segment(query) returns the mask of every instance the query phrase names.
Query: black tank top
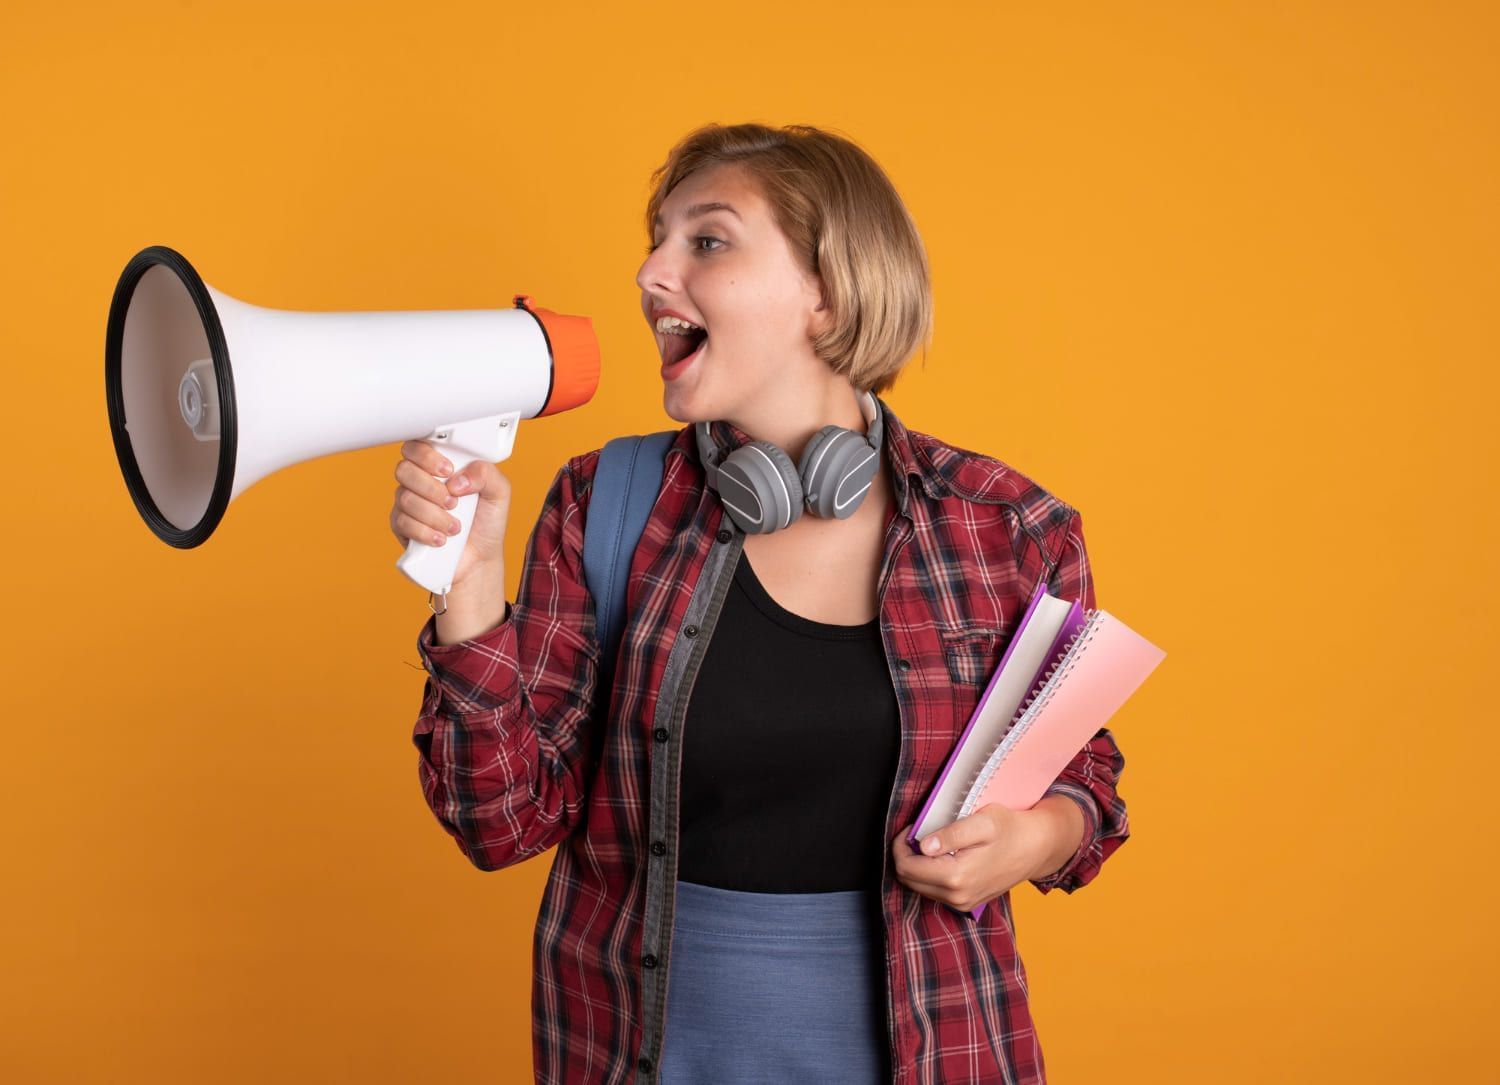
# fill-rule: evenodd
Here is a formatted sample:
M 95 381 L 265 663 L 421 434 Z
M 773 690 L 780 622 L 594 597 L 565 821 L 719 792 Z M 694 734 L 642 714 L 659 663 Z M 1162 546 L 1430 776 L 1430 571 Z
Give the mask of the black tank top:
M 899 713 L 876 620 L 853 626 L 816 622 L 782 608 L 761 585 L 743 552 L 694 684 L 684 724 L 681 779 L 679 879 L 734 890 L 761 892 L 821 892 L 878 889 L 886 850 L 885 820 L 899 752 Z

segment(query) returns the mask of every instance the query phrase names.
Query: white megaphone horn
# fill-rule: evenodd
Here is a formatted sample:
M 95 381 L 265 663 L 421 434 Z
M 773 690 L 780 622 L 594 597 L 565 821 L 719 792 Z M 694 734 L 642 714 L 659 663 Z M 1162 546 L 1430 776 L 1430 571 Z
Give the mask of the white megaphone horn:
M 458 470 L 481 457 L 495 463 L 509 458 L 519 420 L 558 413 L 589 402 L 598 387 L 600 352 L 590 319 L 533 308 L 529 295 L 516 295 L 512 309 L 373 312 L 301 312 L 258 307 L 229 297 L 205 283 L 184 257 L 170 248 L 152 245 L 133 256 L 118 281 L 109 313 L 106 343 L 106 393 L 110 423 L 120 467 L 137 509 L 157 537 L 178 548 L 197 547 L 212 534 L 230 502 L 258 480 L 295 462 L 416 437 L 431 441 Z M 478 497 L 468 493 L 453 510 L 462 530 L 439 547 L 412 540 L 395 565 L 407 576 L 433 593 L 447 593 L 469 534 Z

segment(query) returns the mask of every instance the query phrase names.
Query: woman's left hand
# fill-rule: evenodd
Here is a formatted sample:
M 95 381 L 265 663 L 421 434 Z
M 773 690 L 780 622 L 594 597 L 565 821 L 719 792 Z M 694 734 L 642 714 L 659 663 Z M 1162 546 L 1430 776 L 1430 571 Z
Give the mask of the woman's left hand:
M 915 892 L 967 912 L 998 897 L 1031 876 L 1050 849 L 1052 828 L 1044 812 L 1035 809 L 1018 811 L 993 802 L 920 840 L 924 852 L 914 852 L 907 842 L 910 826 L 894 839 L 895 876 Z

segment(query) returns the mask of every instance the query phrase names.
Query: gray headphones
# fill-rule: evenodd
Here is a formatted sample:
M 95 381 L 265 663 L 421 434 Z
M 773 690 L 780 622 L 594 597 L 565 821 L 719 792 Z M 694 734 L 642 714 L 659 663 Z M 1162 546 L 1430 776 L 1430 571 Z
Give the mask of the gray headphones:
M 721 463 L 706 422 L 695 423 L 698 450 L 709 488 L 715 491 L 732 520 L 747 534 L 765 534 L 784 528 L 799 518 L 804 507 L 817 517 L 845 519 L 857 509 L 878 471 L 883 435 L 883 416 L 874 394 L 866 391 L 860 402 L 868 423 L 865 435 L 836 425 L 824 426 L 808 443 L 796 468 L 787 453 L 768 441 L 753 440 L 732 451 Z

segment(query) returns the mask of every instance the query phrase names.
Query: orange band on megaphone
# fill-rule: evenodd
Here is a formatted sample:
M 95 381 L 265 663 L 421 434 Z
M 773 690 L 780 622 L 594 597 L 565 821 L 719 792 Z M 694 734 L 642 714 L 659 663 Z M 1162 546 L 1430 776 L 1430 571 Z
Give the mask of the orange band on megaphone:
M 564 315 L 533 306 L 531 295 L 515 295 L 515 307 L 527 309 L 542 325 L 551 352 L 552 368 L 552 382 L 547 402 L 535 418 L 558 413 L 584 404 L 594 396 L 598 385 L 601 365 L 599 347 L 590 318 Z

